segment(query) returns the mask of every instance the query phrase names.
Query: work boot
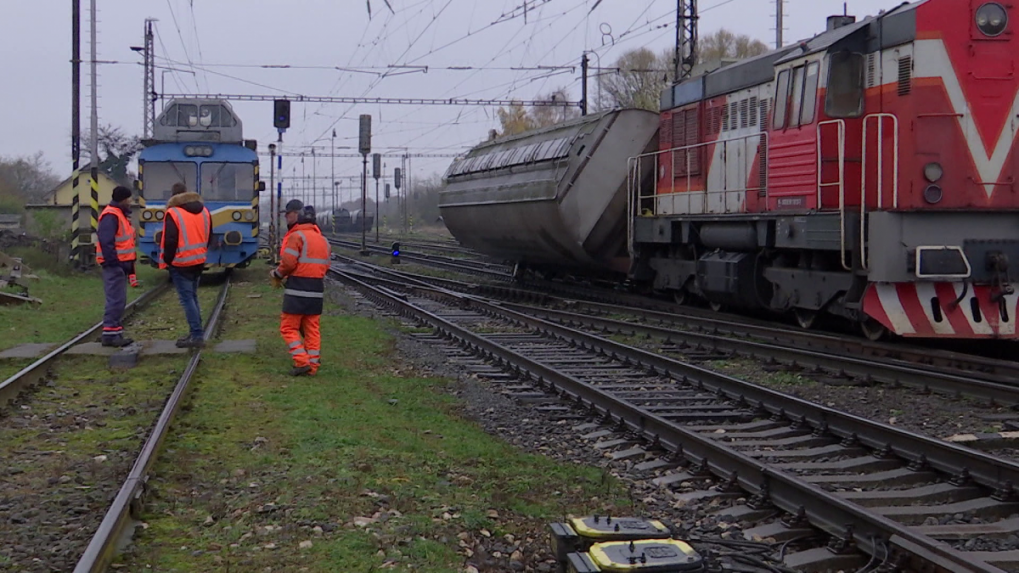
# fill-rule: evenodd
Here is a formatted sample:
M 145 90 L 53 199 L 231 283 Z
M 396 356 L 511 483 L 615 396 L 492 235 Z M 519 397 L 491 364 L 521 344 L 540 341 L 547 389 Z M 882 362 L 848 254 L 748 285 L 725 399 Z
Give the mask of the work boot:
M 304 365 L 306 366 L 294 367 L 290 372 L 290 376 L 300 376 L 307 375 L 312 369 L 310 365 Z
M 205 342 L 203 338 L 200 337 L 180 339 L 176 343 L 177 348 L 204 348 Z
M 113 337 L 103 337 L 101 343 L 103 347 L 110 347 L 121 348 L 130 345 L 134 342 L 132 339 L 126 338 L 121 335 L 118 335 Z
M 190 336 L 184 336 L 179 338 L 178 338 L 175 343 L 177 347 L 182 348 L 184 344 L 185 344 L 190 340 Z

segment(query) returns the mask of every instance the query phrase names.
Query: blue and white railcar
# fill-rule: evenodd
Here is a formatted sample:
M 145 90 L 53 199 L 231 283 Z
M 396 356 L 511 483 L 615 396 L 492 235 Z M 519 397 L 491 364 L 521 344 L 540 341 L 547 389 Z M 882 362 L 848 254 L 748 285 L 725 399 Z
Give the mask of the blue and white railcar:
M 191 191 L 199 193 L 212 216 L 213 232 L 206 268 L 227 268 L 247 266 L 258 253 L 259 215 L 259 191 L 265 188 L 259 177 L 259 165 L 255 142 L 243 140 L 242 123 L 225 100 L 176 99 L 169 102 L 157 119 L 152 140 L 147 141 L 139 157 L 139 200 L 141 205 L 139 243 L 142 260 L 154 265 L 158 263 L 165 206 L 174 183 L 182 183 Z

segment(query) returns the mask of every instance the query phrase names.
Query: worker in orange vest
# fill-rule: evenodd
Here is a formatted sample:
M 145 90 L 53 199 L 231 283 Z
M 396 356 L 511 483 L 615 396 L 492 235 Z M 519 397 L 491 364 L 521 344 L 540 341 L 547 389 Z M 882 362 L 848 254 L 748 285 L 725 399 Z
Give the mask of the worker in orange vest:
M 96 262 L 101 266 L 106 303 L 103 321 L 102 346 L 125 347 L 134 341 L 123 336 L 122 319 L 127 300 L 127 276 L 133 276 L 136 257 L 135 231 L 130 219 L 130 204 L 132 193 L 127 187 L 117 186 L 112 192 L 112 200 L 101 213 L 98 220 L 96 254 Z
M 189 192 L 183 183 L 175 183 L 171 189 L 172 195 L 167 204 L 161 241 L 161 259 L 160 268 L 168 268 L 171 279 L 175 287 L 189 327 L 189 335 L 176 340 L 176 346 L 180 348 L 201 348 L 205 345 L 201 313 L 197 293 L 200 280 L 206 261 L 209 243 L 212 237 L 212 226 L 211 215 L 197 192 Z
M 291 355 L 294 367 L 290 372 L 291 376 L 315 375 L 319 369 L 321 345 L 320 324 L 324 298 L 324 278 L 330 265 L 330 246 L 315 222 L 316 216 L 313 206 L 305 206 L 300 200 L 291 200 L 285 207 L 288 231 L 283 240 L 280 264 L 269 273 L 275 287 L 285 286 L 280 331 Z

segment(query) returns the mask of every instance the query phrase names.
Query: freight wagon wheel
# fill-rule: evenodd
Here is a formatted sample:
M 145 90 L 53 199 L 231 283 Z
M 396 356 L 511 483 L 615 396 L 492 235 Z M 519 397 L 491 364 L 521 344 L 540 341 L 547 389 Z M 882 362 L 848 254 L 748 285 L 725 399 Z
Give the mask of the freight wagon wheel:
M 885 337 L 889 333 L 886 327 L 880 323 L 870 318 L 865 318 L 860 324 L 859 322 L 861 331 L 866 338 L 872 341 L 877 341 Z
M 687 301 L 687 292 L 684 290 L 678 290 L 676 291 L 672 291 L 673 298 L 675 303 L 679 305 L 684 305 Z
M 810 310 L 798 308 L 794 310 L 794 315 L 799 326 L 807 331 L 813 327 L 817 317 L 817 312 Z

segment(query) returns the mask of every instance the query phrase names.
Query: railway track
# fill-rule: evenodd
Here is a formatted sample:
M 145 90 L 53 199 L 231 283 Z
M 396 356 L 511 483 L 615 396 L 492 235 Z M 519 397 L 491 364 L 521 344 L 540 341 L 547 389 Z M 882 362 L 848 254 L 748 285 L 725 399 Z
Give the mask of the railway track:
M 135 519 L 143 501 L 148 476 L 170 427 L 186 396 L 202 356 L 202 350 L 197 350 L 191 354 L 183 373 L 173 388 L 140 451 L 131 469 L 83 554 L 74 569 L 75 573 L 100 573 L 107 570 L 120 546 L 130 535 L 135 523 Z M 216 331 L 229 292 L 230 282 L 229 276 L 225 281 L 219 296 L 205 327 L 204 336 L 207 341 Z
M 936 392 L 954 397 L 966 396 L 993 406 L 1019 406 L 1019 363 L 971 355 L 926 349 L 905 344 L 894 344 L 810 331 L 783 329 L 775 326 L 735 321 L 725 316 L 712 316 L 694 311 L 676 314 L 621 305 L 562 299 L 531 290 L 508 286 L 486 286 L 395 271 L 364 263 L 366 268 L 394 281 L 394 286 L 411 283 L 424 287 L 432 285 L 464 293 L 493 295 L 504 300 L 524 300 L 540 303 L 542 307 L 506 302 L 506 307 L 554 321 L 608 334 L 649 337 L 664 342 L 663 351 L 681 355 L 696 352 L 755 358 L 770 364 L 781 364 L 796 370 L 806 370 L 815 377 L 910 386 L 925 392 Z M 347 262 L 362 263 L 354 259 L 346 258 Z
M 0 383 L 0 407 L 4 407 L 27 389 L 36 384 L 67 351 L 80 343 L 97 340 L 101 336 L 103 322 L 99 322 L 70 339 Z M 126 306 L 123 319 L 125 322 L 132 316 L 147 306 L 168 290 L 168 283 L 163 283 L 146 292 Z
M 670 469 L 658 482 L 664 487 L 713 475 L 727 485 L 703 496 L 724 496 L 734 488 L 749 493 L 751 502 L 730 511 L 746 515 L 779 509 L 790 523 L 807 523 L 830 536 L 832 549 L 812 548 L 785 556 L 787 566 L 820 571 L 843 558 L 855 564 L 849 557 L 862 550 L 875 563 L 925 571 L 988 572 L 1019 568 L 1019 552 L 1013 550 L 963 551 L 968 540 L 1019 533 L 1019 524 L 1007 517 L 1019 511 L 1012 485 L 1019 479 L 1019 464 L 828 408 L 671 358 L 628 346 L 530 314 L 530 309 L 512 308 L 479 297 L 362 276 L 334 267 L 331 274 L 379 305 L 433 328 L 432 341 L 454 344 L 516 378 L 510 384 L 517 395 L 552 394 L 600 416 L 605 435 L 625 436 L 605 447 L 614 456 L 633 456 L 644 461 L 641 467 Z M 778 539 L 789 529 L 775 522 L 766 524 Z M 944 515 L 963 517 L 965 523 L 941 524 Z
M 446 270 L 503 281 L 510 281 L 512 277 L 511 273 L 507 271 L 505 266 L 483 261 L 469 260 L 444 256 L 410 252 L 403 250 L 400 255 L 401 259 L 431 267 Z M 359 242 L 330 238 L 330 244 L 346 249 L 355 250 L 360 250 L 361 246 Z M 387 256 L 391 254 L 387 247 L 376 245 L 367 245 L 367 249 L 373 253 L 383 254 Z

